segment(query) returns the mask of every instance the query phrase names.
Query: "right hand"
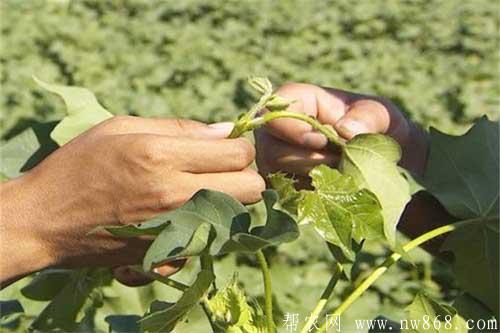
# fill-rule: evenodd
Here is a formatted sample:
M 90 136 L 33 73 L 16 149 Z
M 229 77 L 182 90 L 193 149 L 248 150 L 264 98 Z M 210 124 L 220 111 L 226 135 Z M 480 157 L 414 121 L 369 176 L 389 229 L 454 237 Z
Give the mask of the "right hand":
M 139 263 L 151 240 L 137 238 L 125 239 L 113 237 L 104 232 L 87 234 L 97 226 L 136 223 L 152 217 L 161 212 L 172 210 L 183 204 L 197 191 L 204 188 L 224 192 L 245 203 L 253 203 L 259 200 L 265 187 L 263 179 L 249 167 L 255 156 L 255 150 L 251 143 L 244 139 L 226 139 L 233 126 L 229 123 L 206 125 L 195 121 L 147 119 L 127 116 L 118 116 L 105 121 L 79 136 L 53 153 L 36 167 L 21 177 L 2 185 L 2 190 L 10 199 L 2 204 L 2 217 L 6 217 L 5 221 L 7 249 L 15 249 L 19 239 L 38 256 L 38 265 L 30 270 L 36 270 L 51 266 L 115 266 Z

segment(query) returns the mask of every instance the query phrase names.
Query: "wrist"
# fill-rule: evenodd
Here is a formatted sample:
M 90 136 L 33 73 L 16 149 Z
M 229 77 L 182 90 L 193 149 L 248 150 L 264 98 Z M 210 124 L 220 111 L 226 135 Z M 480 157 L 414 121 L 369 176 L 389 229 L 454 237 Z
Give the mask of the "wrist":
M 49 240 L 39 231 L 48 220 L 44 217 L 44 209 L 31 172 L 0 185 L 1 208 L 0 213 L 0 250 L 2 258 L 0 262 L 0 281 L 2 285 L 6 282 L 11 282 L 36 271 L 49 267 L 54 263 L 49 244 Z

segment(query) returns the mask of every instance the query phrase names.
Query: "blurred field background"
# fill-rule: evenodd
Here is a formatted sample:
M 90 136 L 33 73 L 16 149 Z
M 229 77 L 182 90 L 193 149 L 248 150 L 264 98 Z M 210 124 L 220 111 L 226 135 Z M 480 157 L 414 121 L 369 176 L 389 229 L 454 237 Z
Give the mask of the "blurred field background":
M 434 126 L 448 132 L 461 133 L 475 119 L 484 114 L 498 120 L 500 88 L 499 71 L 499 2 L 487 0 L 452 1 L 439 0 L 377 1 L 364 0 L 356 1 L 266 1 L 262 0 L 222 1 L 186 0 L 182 1 L 21 1 L 3 0 L 0 5 L 1 51 L 0 137 L 5 141 L 34 122 L 58 119 L 64 114 L 63 105 L 57 98 L 41 91 L 30 78 L 35 75 L 48 82 L 84 86 L 94 91 L 104 106 L 114 114 L 130 114 L 148 117 L 181 117 L 210 122 L 233 119 L 251 103 L 252 96 L 245 83 L 247 75 L 268 75 L 276 85 L 289 81 L 301 81 L 388 97 L 413 119 L 424 126 Z M 323 245 L 310 230 L 305 230 L 301 240 L 270 252 L 277 303 L 282 312 L 300 313 L 302 319 L 314 305 L 326 283 L 332 269 L 332 259 Z M 371 319 L 380 314 L 396 319 L 402 317 L 404 308 L 418 289 L 423 288 L 430 294 L 450 299 L 455 293 L 454 282 L 447 268 L 422 251 L 414 255 L 415 265 L 403 264 L 393 268 L 346 315 L 346 319 L 361 318 Z M 94 313 L 82 326 L 82 331 L 106 330 L 104 315 L 116 312 L 142 315 L 152 297 L 174 298 L 179 296 L 159 286 L 130 289 L 116 284 L 100 292 L 100 303 L 94 300 L 87 305 Z M 260 274 L 252 258 L 244 256 L 227 256 L 218 262 L 219 278 L 228 280 L 235 267 L 250 296 L 261 296 Z M 364 263 L 357 268 L 359 282 L 367 268 L 381 262 L 388 250 L 373 247 L 366 252 Z M 201 311 L 196 310 L 190 322 L 178 332 L 205 332 Z M 342 282 L 328 307 L 332 309 L 350 289 Z M 20 283 L 1 292 L 2 299 L 17 297 Z M 22 302 L 28 313 L 36 313 L 45 303 Z M 24 319 L 11 327 L 23 331 Z M 188 269 L 177 278 L 190 280 Z

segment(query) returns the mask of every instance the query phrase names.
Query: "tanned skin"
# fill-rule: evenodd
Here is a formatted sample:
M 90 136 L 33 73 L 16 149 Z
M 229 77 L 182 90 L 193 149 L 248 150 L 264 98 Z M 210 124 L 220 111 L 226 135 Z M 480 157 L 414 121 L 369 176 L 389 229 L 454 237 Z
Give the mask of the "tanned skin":
M 206 125 L 195 121 L 149 119 L 119 116 L 101 123 L 57 150 L 37 166 L 22 176 L 0 185 L 0 236 L 0 283 L 4 286 L 28 274 L 49 267 L 69 267 L 104 266 L 115 267 L 115 274 L 124 284 L 137 285 L 148 282 L 123 266 L 139 263 L 152 240 L 144 238 L 123 239 L 110 236 L 104 232 L 88 233 L 99 226 L 135 223 L 183 205 L 198 189 L 206 188 L 224 192 L 245 203 L 254 203 L 260 199 L 265 186 L 263 178 L 249 167 L 255 157 L 255 148 L 246 139 L 226 139 L 233 126 L 229 123 Z M 276 91 L 281 96 L 294 100 L 291 110 L 315 117 L 322 123 L 332 125 L 343 138 L 350 139 L 359 133 L 384 133 L 396 139 L 402 147 L 403 156 L 400 164 L 418 176 L 423 174 L 427 156 L 427 135 L 405 118 L 396 106 L 386 99 L 306 84 L 290 83 Z M 294 119 L 277 119 L 255 132 L 258 168 L 263 177 L 270 172 L 283 171 L 295 176 L 303 187 L 310 186 L 307 174 L 315 165 L 324 164 L 335 167 L 340 155 L 332 149 L 323 135 L 313 131 L 309 125 Z M 407 207 L 399 227 L 412 237 L 450 221 L 450 217 L 435 199 L 423 193 L 415 195 Z M 161 275 L 174 274 L 183 263 L 175 262 L 157 269 Z M 439 241 L 431 245 L 430 250 L 436 250 Z

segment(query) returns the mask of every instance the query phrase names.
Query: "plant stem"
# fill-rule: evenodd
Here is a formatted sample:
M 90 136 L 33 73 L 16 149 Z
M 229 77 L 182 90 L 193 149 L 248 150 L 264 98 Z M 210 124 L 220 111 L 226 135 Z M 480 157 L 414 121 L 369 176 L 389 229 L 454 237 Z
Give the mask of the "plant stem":
M 213 263 L 213 258 L 207 253 L 205 253 L 200 256 L 200 263 L 201 269 L 205 269 L 211 271 L 215 277 L 215 273 Z M 214 279 L 212 283 L 213 289 L 210 294 L 213 294 L 217 292 L 217 287 L 215 279 Z
M 328 301 L 333 291 L 336 284 L 340 278 L 343 270 L 341 264 L 337 263 L 334 271 L 331 277 L 316 306 L 312 312 L 310 316 L 300 332 L 305 333 L 310 332 L 311 328 L 317 321 L 321 313 Z
M 205 314 L 213 332 L 214 333 L 219 332 L 219 331 L 213 320 L 211 312 L 208 307 L 206 297 L 204 300 L 200 302 L 202 308 Z
M 275 329 L 273 317 L 273 309 L 272 292 L 271 277 L 270 272 L 265 256 L 261 250 L 256 252 L 256 256 L 262 271 L 264 283 L 265 295 L 265 314 L 266 318 L 267 330 L 269 333 L 274 332 Z
M 338 135 L 338 133 L 331 126 L 322 124 L 314 118 L 305 114 L 297 113 L 289 111 L 276 111 L 272 112 L 269 112 L 260 117 L 253 119 L 247 127 L 247 131 L 255 129 L 270 121 L 281 118 L 288 118 L 300 120 L 305 122 L 312 126 L 316 130 L 326 136 L 327 140 L 339 147 L 343 147 L 346 145 L 346 141 Z
M 400 259 L 402 255 L 398 253 L 393 253 L 364 280 L 340 305 L 331 315 L 333 317 L 340 316 L 348 308 L 384 273 L 389 267 Z M 425 233 L 405 244 L 402 248 L 405 252 L 409 251 L 432 239 L 461 227 L 481 221 L 485 221 L 498 218 L 496 217 L 482 217 L 465 220 L 437 228 Z M 320 327 L 319 332 L 322 332 L 326 330 L 326 322 Z
M 272 94 L 267 92 L 266 94 L 262 95 L 258 102 L 252 106 L 250 110 L 240 119 L 236 122 L 234 127 L 228 138 L 237 138 L 246 132 L 252 130 L 251 123 L 259 111 L 264 108 L 266 104 L 269 100 Z

